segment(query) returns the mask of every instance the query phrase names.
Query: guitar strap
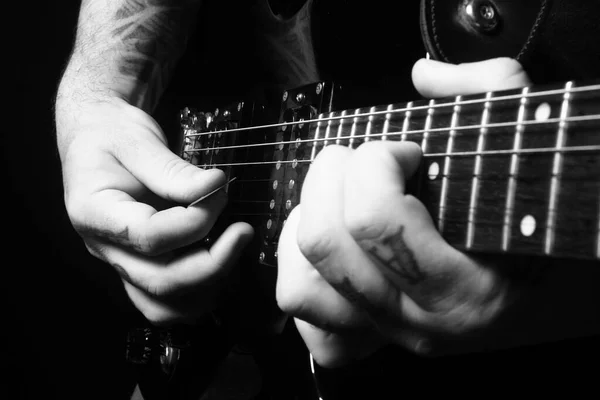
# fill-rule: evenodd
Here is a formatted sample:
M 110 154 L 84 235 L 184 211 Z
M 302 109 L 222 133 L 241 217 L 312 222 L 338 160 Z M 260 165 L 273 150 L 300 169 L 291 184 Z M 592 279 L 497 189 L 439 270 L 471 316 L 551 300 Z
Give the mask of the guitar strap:
M 523 0 L 519 2 L 501 2 L 494 0 L 453 1 L 441 0 L 422 0 L 421 9 L 421 26 L 424 43 L 432 57 L 439 60 L 454 63 L 476 61 L 499 55 L 514 58 L 521 62 L 535 83 L 557 82 L 571 80 L 590 80 L 600 76 L 600 25 L 597 20 L 600 13 L 600 2 L 593 0 Z M 475 29 L 465 21 L 469 18 L 460 15 L 466 8 L 465 4 L 475 7 L 492 6 L 496 10 L 498 21 L 498 29 L 487 31 Z M 455 18 L 447 18 L 449 12 L 456 13 Z

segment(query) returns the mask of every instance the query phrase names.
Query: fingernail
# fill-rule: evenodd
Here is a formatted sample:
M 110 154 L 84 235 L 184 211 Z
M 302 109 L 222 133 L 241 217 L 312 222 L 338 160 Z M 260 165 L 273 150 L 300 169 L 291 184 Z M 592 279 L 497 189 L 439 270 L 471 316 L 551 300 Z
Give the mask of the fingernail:
M 201 180 L 206 181 L 207 179 L 211 179 L 212 176 L 222 175 L 223 171 L 220 170 L 215 168 L 210 168 L 212 169 L 200 169 L 194 174 L 194 178 L 198 180 Z

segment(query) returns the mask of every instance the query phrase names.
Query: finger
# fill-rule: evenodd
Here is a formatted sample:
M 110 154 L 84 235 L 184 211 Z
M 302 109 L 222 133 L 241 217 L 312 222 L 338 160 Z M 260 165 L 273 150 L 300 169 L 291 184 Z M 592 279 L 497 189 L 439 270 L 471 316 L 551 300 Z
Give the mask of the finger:
M 160 211 L 146 204 L 138 202 L 127 193 L 115 190 L 103 190 L 83 199 L 75 199 L 68 205 L 70 217 L 74 227 L 83 237 L 96 237 L 108 240 L 132 248 L 136 251 L 146 255 L 155 255 L 194 243 L 206 236 L 226 204 L 226 194 L 222 191 L 218 192 L 192 207 L 177 206 Z
M 459 333 L 474 329 L 475 325 L 490 321 L 502 307 L 505 297 L 505 287 L 495 270 L 483 268 L 466 255 L 449 246 L 438 233 L 426 209 L 421 202 L 411 196 L 406 196 L 392 206 L 383 207 L 377 210 L 373 208 L 361 210 L 367 215 L 384 222 L 382 226 L 371 230 L 353 229 L 356 240 L 368 254 L 381 273 L 392 283 L 392 287 L 402 293 L 399 302 L 391 302 L 389 308 L 396 307 L 404 318 L 404 322 L 423 329 Z M 352 207 L 370 202 L 356 201 Z M 382 212 L 386 215 L 385 220 L 379 216 Z
M 180 323 L 192 323 L 211 309 L 213 305 L 208 295 L 202 296 L 209 298 L 202 301 L 195 302 L 195 307 L 188 303 L 183 306 L 179 306 L 167 301 L 162 300 L 148 294 L 126 281 L 124 281 L 124 288 L 129 298 L 134 305 L 152 325 L 164 327 Z
M 123 279 L 142 291 L 154 297 L 159 298 L 187 293 L 200 287 L 205 288 L 216 285 L 231 269 L 241 254 L 240 250 L 250 242 L 253 234 L 252 226 L 241 222 L 230 225 L 215 242 L 210 249 L 202 248 L 195 249 L 174 258 L 169 253 L 158 257 L 149 257 L 135 253 L 123 247 L 107 243 L 93 242 L 92 246 L 96 253 L 100 253 L 103 259 L 117 269 Z
M 280 237 L 278 245 L 278 270 L 276 286 L 276 297 L 278 305 L 285 313 L 304 320 L 327 329 L 332 332 L 345 331 L 369 325 L 363 312 L 332 288 L 304 257 L 297 246 L 297 229 L 301 214 L 302 205 L 298 205 L 290 214 Z
M 215 189 L 225 183 L 225 174 L 217 169 L 211 169 L 205 170 L 197 167 L 184 160 L 172 152 L 160 138 L 163 137 L 161 127 L 144 113 L 137 121 L 145 131 L 153 132 L 155 135 L 124 135 L 118 136 L 113 145 L 112 152 L 123 166 L 147 188 L 161 197 L 179 203 L 188 204 Z M 141 129 L 136 125 L 133 129 Z
M 297 233 L 297 243 L 302 254 L 327 282 L 339 293 L 354 304 L 366 310 L 372 315 L 385 314 L 389 312 L 389 303 L 399 303 L 399 291 L 394 291 L 389 282 L 377 269 L 354 240 L 348 231 L 344 221 L 344 175 L 353 151 L 344 147 L 331 145 L 322 150 L 311 167 L 304 183 L 301 198 L 303 216 L 300 221 Z
M 413 84 L 420 94 L 427 98 L 433 98 L 462 95 L 474 94 L 492 91 L 506 90 L 531 85 L 530 79 L 518 61 L 508 58 L 496 58 L 484 61 L 454 65 L 433 60 L 421 59 L 414 66 L 412 72 Z
M 494 309 L 499 280 L 495 272 L 481 267 L 476 262 L 447 244 L 436 229 L 426 208 L 415 197 L 404 195 L 402 163 L 406 164 L 405 156 L 399 148 L 390 152 L 391 145 L 373 143 L 369 146 L 363 145 L 354 152 L 351 161 L 347 164 L 344 185 L 345 195 L 344 214 L 345 224 L 353 238 L 367 254 L 376 268 L 372 273 L 380 275 L 390 282 L 386 290 L 397 293 L 388 297 L 394 302 L 380 307 L 388 308 L 392 314 L 394 309 L 404 318 L 404 322 L 431 323 L 431 319 L 437 311 L 447 315 L 455 310 L 465 316 L 456 323 L 468 323 L 473 315 L 470 310 L 465 310 L 465 305 L 473 305 L 473 313 L 484 313 Z M 375 290 L 363 290 L 364 296 L 371 302 L 379 302 L 383 298 L 379 295 L 370 297 Z M 375 278 L 364 282 L 376 282 Z

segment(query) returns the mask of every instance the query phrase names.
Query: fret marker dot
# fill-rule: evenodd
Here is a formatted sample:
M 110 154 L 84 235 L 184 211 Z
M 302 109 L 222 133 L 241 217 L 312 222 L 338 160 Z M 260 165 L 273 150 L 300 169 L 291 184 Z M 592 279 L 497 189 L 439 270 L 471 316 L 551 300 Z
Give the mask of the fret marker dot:
M 437 162 L 433 162 L 429 167 L 428 172 L 428 176 L 430 180 L 435 180 L 438 176 L 440 171 L 440 167 L 438 163 Z
M 298 164 L 298 160 L 296 159 L 294 159 L 292 163 L 292 168 L 296 168 Z
M 276 170 L 279 170 L 281 167 L 281 161 L 277 161 L 276 166 Z
M 551 114 L 551 106 L 547 103 L 541 103 L 537 108 L 535 112 L 535 117 L 536 121 L 545 121 L 549 119 Z
M 284 146 L 284 144 L 279 144 L 278 148 L 279 150 L 283 150 Z
M 294 185 L 295 185 L 295 181 L 293 180 L 294 179 L 290 180 L 288 185 L 289 189 L 293 189 Z
M 267 222 L 267 229 L 270 229 L 272 225 L 272 221 L 270 218 Z
M 287 200 L 286 203 L 286 209 L 289 210 L 292 208 L 292 204 L 291 200 Z
M 274 209 L 275 205 L 275 201 L 273 198 L 270 202 L 270 209 Z
M 520 227 L 521 231 L 521 232 L 524 236 L 529 237 L 533 234 L 536 228 L 536 221 L 534 217 L 530 215 L 526 215 L 521 221 Z
M 278 185 L 278 181 L 276 180 L 274 181 L 273 182 L 273 188 L 274 190 L 277 189 Z

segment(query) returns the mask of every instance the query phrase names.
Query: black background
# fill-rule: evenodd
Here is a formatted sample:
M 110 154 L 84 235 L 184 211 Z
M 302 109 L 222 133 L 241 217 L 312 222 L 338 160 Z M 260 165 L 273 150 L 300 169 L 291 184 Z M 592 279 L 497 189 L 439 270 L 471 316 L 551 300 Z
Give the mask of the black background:
M 80 1 L 62 0 L 58 2 L 20 2 L 2 11 L 5 27 L 3 64 L 8 70 L 3 76 L 5 85 L 2 142 L 2 262 L 2 290 L 1 366 L 2 398 L 11 399 L 55 398 L 60 399 L 112 399 L 127 398 L 132 383 L 130 372 L 124 362 L 124 338 L 127 324 L 135 315 L 123 296 L 119 281 L 114 273 L 88 254 L 82 242 L 70 225 L 63 205 L 59 158 L 56 148 L 52 109 L 54 95 L 59 78 L 70 51 Z
M 25 2 L 6 11 L 4 26 L 11 29 L 4 37 L 4 90 L 2 142 L 2 256 L 0 277 L 2 298 L 0 355 L 2 391 L 11 399 L 55 398 L 60 399 L 127 399 L 133 383 L 131 373 L 124 361 L 125 330 L 138 316 L 127 302 L 114 272 L 88 254 L 82 242 L 71 227 L 64 209 L 59 161 L 55 143 L 52 103 L 58 80 L 71 48 L 80 1 L 62 0 L 58 2 Z M 498 391 L 520 393 L 524 389 L 533 394 L 563 389 L 570 391 L 596 391 L 598 341 L 590 339 L 504 352 L 498 355 L 449 360 L 444 366 L 453 369 L 451 376 L 464 378 L 451 390 L 459 394 L 462 387 L 485 383 L 484 393 Z M 462 376 L 460 362 L 470 363 Z

